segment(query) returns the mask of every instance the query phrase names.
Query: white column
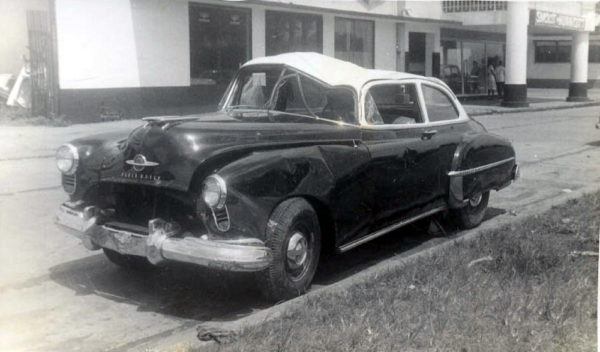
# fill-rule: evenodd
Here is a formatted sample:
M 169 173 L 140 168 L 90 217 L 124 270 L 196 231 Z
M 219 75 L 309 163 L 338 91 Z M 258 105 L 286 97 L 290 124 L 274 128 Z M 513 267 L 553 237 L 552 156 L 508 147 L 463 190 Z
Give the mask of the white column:
M 265 35 L 266 28 L 265 9 L 261 7 L 257 8 L 252 8 L 252 58 L 264 57 L 266 54 L 266 41 Z
M 507 5 L 506 44 L 506 78 L 505 95 L 503 105 L 508 106 L 526 106 L 527 88 L 526 84 L 527 70 L 527 42 L 529 17 L 528 1 L 509 1 Z
M 572 37 L 571 58 L 571 76 L 569 88 L 569 95 L 567 100 L 572 101 L 576 101 L 587 100 L 588 65 L 589 39 L 589 32 L 575 32 Z
M 323 15 L 323 54 L 328 56 L 335 57 L 335 20 L 334 15 L 325 13 Z
M 396 26 L 395 22 L 379 20 L 375 22 L 374 64 L 376 69 L 389 70 L 395 70 L 396 64 Z
M 404 72 L 406 67 L 405 58 L 405 54 L 408 50 L 408 43 L 409 45 L 408 36 L 408 32 L 406 24 L 402 23 L 398 23 L 396 29 L 397 29 L 396 33 L 396 71 Z
M 578 32 L 573 35 L 572 40 L 571 63 L 571 82 L 576 83 L 587 83 L 588 79 L 589 32 Z

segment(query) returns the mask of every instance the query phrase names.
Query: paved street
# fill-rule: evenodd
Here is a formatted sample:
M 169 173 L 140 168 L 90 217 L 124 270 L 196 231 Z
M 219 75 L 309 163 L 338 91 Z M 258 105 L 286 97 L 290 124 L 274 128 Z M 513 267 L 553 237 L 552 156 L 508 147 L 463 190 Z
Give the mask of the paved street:
M 65 128 L 5 127 L 0 128 L 0 194 L 0 231 L 2 264 L 0 268 L 0 350 L 47 350 L 66 351 L 126 350 L 146 346 L 172 333 L 193 327 L 200 322 L 211 320 L 233 320 L 268 306 L 259 296 L 249 276 L 210 273 L 188 267 L 170 266 L 157 272 L 142 274 L 124 271 L 109 263 L 100 252 L 88 252 L 73 238 L 55 228 L 52 221 L 54 209 L 66 198 L 59 185 L 59 175 L 53 160 L 54 149 L 64 141 L 92 133 L 136 126 L 137 120 L 89 125 L 78 125 Z M 482 116 L 478 118 L 490 131 L 511 138 L 517 150 L 517 159 L 522 167 L 522 179 L 507 189 L 491 195 L 491 215 L 501 217 L 533 209 L 539 202 L 587 187 L 600 188 L 600 130 L 593 129 L 600 112 L 599 106 L 576 109 Z M 325 259 L 316 279 L 316 287 L 332 284 L 380 261 L 409 249 L 413 251 L 443 240 L 439 238 L 399 239 L 392 234 L 345 255 Z

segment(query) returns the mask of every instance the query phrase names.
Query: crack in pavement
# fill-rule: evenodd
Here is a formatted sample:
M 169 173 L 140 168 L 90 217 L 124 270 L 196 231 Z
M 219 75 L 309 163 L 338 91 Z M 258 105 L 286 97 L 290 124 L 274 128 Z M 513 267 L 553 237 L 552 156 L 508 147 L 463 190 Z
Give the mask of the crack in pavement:
M 36 159 L 45 159 L 54 158 L 56 154 L 49 154 L 47 155 L 40 155 L 28 156 L 14 157 L 4 158 L 0 158 L 0 162 L 13 161 L 29 160 Z

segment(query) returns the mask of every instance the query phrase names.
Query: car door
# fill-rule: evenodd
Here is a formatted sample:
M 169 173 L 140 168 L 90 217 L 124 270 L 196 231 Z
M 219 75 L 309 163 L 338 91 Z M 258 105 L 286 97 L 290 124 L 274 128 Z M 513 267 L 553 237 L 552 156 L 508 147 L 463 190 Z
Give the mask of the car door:
M 423 106 L 419 93 L 418 80 L 409 81 L 383 81 L 368 85 L 363 91 L 365 129 L 362 134 L 362 142 L 367 146 L 371 157 L 368 167 L 368 177 L 371 184 L 374 215 L 372 231 L 398 220 L 404 212 L 435 199 L 435 186 L 434 179 L 437 174 L 436 136 L 427 126 Z
M 435 132 L 434 137 L 429 141 L 435 149 L 434 153 L 437 164 L 435 178 L 431 184 L 430 190 L 435 197 L 447 197 L 449 186 L 449 178 L 448 173 L 451 169 L 454 155 L 461 140 L 463 135 L 472 130 L 469 126 L 469 119 L 454 95 L 445 87 L 439 84 L 432 82 L 423 82 L 420 86 L 421 94 L 425 113 L 427 120 L 426 124 L 428 129 L 431 133 Z

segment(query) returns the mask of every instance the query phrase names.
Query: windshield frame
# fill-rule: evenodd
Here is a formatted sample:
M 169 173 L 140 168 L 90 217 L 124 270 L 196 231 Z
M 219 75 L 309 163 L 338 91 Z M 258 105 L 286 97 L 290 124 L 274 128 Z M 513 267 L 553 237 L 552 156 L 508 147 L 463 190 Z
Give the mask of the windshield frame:
M 269 115 L 273 112 L 280 114 L 305 117 L 313 119 L 326 121 L 337 124 L 358 127 L 360 126 L 360 121 L 357 114 L 360 112 L 359 101 L 357 92 L 350 86 L 332 86 L 319 79 L 294 68 L 283 64 L 260 64 L 258 65 L 251 65 L 240 68 L 229 85 L 218 107 L 219 110 L 228 114 L 235 110 L 250 111 L 265 111 Z M 311 80 L 324 87 L 331 89 L 342 89 L 350 91 L 353 97 L 354 105 L 354 112 L 356 119 L 353 124 L 342 121 L 337 121 L 326 118 L 320 117 L 311 109 L 307 103 L 302 82 L 301 77 Z M 281 69 L 280 73 L 267 102 L 264 108 L 255 108 L 253 107 L 236 109 L 236 105 L 231 105 L 234 99 L 237 91 L 241 83 L 239 78 L 242 72 L 246 69 L 275 69 Z M 301 101 L 309 114 L 302 114 L 284 111 L 275 110 L 275 106 L 280 87 L 286 80 L 291 78 L 295 78 L 298 85 Z

